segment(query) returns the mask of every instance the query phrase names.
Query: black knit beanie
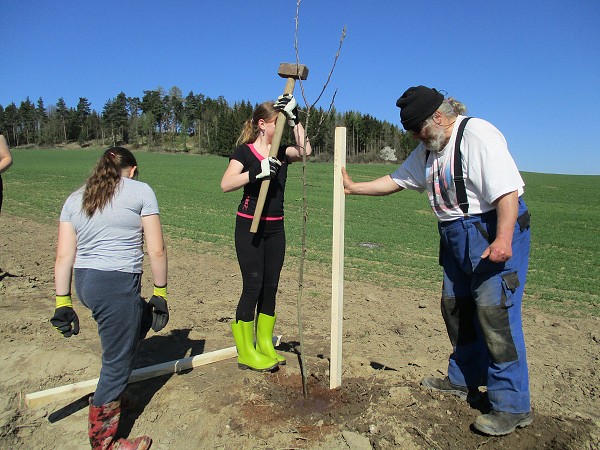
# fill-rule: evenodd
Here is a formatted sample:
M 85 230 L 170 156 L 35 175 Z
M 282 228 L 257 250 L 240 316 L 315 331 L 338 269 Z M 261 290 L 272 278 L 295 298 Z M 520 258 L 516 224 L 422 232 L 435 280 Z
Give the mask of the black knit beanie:
M 444 100 L 444 96 L 435 89 L 420 85 L 421 86 L 411 87 L 405 91 L 403 95 L 397 100 L 396 105 L 401 109 L 400 116 L 402 124 L 405 130 L 411 131 L 416 129 L 418 125 L 431 116 L 437 110 Z

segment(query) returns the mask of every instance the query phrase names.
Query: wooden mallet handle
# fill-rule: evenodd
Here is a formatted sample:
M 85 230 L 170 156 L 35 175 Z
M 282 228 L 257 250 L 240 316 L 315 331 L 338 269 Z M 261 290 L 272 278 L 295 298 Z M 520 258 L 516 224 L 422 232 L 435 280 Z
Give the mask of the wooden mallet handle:
M 306 79 L 308 75 L 308 68 L 303 65 L 284 63 L 279 66 L 278 75 L 287 79 L 283 94 L 293 94 L 296 79 Z M 261 186 L 250 230 L 253 234 L 257 232 L 260 221 L 271 179 L 269 178 L 263 180 Z M 270 149 L 269 156 L 275 157 L 277 156 L 283 133 L 284 127 L 287 121 L 285 114 L 279 111 L 274 134 Z

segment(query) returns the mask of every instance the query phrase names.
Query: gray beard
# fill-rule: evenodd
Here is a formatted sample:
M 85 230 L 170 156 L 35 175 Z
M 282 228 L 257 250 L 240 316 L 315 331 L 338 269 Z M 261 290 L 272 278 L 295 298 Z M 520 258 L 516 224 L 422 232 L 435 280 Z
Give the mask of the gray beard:
M 428 138 L 423 140 L 426 148 L 432 151 L 439 152 L 445 148 L 447 141 L 444 135 L 444 130 L 439 128 L 435 128 L 430 132 L 431 134 Z

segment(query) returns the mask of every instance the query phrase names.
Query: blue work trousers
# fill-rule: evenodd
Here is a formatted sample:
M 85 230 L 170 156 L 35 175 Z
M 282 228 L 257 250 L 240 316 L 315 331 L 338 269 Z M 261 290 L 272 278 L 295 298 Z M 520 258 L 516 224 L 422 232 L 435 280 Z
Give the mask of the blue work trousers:
M 487 386 L 488 398 L 493 409 L 502 412 L 519 413 L 530 412 L 530 397 L 528 371 L 521 316 L 522 300 L 528 267 L 530 244 L 529 214 L 524 201 L 519 198 L 519 219 L 515 225 L 512 246 L 512 256 L 506 263 L 494 263 L 480 257 L 496 236 L 497 218 L 496 210 L 480 215 L 470 216 L 446 223 L 439 223 L 440 240 L 440 262 L 444 271 L 441 309 L 453 350 L 449 358 L 448 377 L 453 384 L 472 387 Z
M 102 348 L 102 365 L 96 390 L 93 399 L 93 405 L 99 406 L 118 399 L 127 385 L 132 370 L 139 341 L 144 338 L 150 328 L 152 317 L 150 308 L 147 303 L 141 296 L 141 274 L 112 271 L 103 271 L 92 269 L 74 269 L 76 292 L 81 302 L 90 309 L 97 325 Z

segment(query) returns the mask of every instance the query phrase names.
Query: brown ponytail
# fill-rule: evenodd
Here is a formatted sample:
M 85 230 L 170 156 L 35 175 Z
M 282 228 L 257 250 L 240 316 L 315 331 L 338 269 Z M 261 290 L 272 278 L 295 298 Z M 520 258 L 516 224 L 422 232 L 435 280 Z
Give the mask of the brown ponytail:
M 253 143 L 258 138 L 260 131 L 258 126 L 258 122 L 261 118 L 267 122 L 273 121 L 279 112 L 274 107 L 274 102 L 264 102 L 256 107 L 252 114 L 252 118 L 247 120 L 245 122 L 241 133 L 237 140 L 236 145 Z
M 136 159 L 130 151 L 122 147 L 114 147 L 105 151 L 86 182 L 83 196 L 82 207 L 88 217 L 92 217 L 96 211 L 101 211 L 112 199 L 115 193 L 120 180 L 122 171 L 127 168 L 137 166 Z

